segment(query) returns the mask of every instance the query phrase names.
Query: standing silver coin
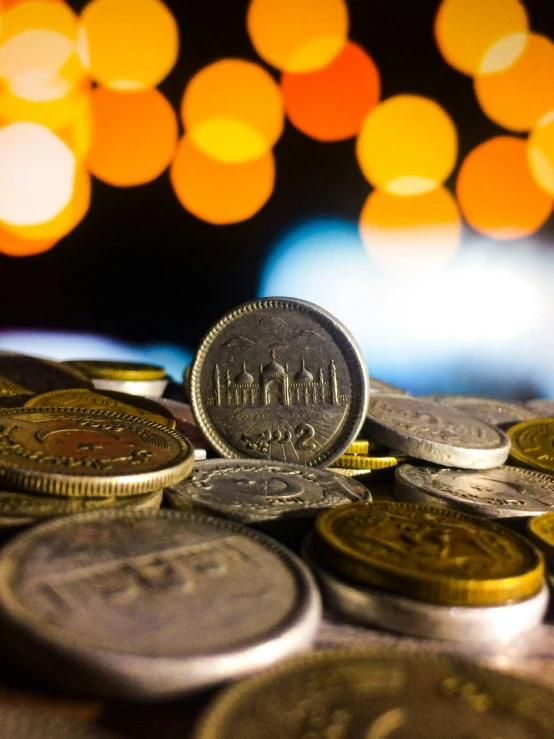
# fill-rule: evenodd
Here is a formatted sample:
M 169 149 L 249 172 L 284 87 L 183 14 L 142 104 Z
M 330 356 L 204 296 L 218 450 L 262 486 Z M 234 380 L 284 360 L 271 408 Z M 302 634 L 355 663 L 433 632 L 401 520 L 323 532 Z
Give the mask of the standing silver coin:
M 508 457 L 510 441 L 504 432 L 458 410 L 426 400 L 406 396 L 376 395 L 371 397 L 365 429 L 372 439 L 398 452 L 440 465 L 473 469 L 486 469 L 502 465 Z
M 382 394 L 405 395 L 411 395 L 408 392 L 396 386 L 370 376 L 370 394 Z
M 311 303 L 287 298 L 266 298 L 242 305 L 222 317 L 204 337 L 194 359 L 191 372 L 191 404 L 196 421 L 213 447 L 224 457 L 248 457 L 313 466 L 325 466 L 338 458 L 356 437 L 364 421 L 368 402 L 369 380 L 361 351 L 346 328 L 331 315 Z
M 282 518 L 315 516 L 322 511 L 343 503 L 371 500 L 371 495 L 364 485 L 352 479 L 324 470 L 277 462 L 266 462 L 258 460 L 228 460 L 214 459 L 195 464 L 190 478 L 164 491 L 173 508 L 197 508 L 247 524 L 258 523 Z
M 463 411 L 476 418 L 491 425 L 500 426 L 508 426 L 526 420 L 536 419 L 539 415 L 521 403 L 485 397 L 448 394 L 434 394 L 425 396 L 425 399 Z
M 532 399 L 525 403 L 526 407 L 530 409 L 535 413 L 535 417 L 554 417 L 554 400 L 550 399 Z
M 229 521 L 175 511 L 105 511 L 78 515 L 42 524 L 11 541 L 0 554 L 0 611 L 3 640 L 32 668 L 51 675 L 52 679 L 95 694 L 140 699 L 171 696 L 247 674 L 310 647 L 320 622 L 320 598 L 309 571 L 294 555 L 271 539 Z
M 449 507 L 489 518 L 498 518 L 520 516 L 535 516 L 554 509 L 554 477 L 528 469 L 507 465 L 481 471 L 474 471 L 448 468 L 418 467 L 408 464 L 398 466 L 395 473 L 394 494 L 397 500 Z

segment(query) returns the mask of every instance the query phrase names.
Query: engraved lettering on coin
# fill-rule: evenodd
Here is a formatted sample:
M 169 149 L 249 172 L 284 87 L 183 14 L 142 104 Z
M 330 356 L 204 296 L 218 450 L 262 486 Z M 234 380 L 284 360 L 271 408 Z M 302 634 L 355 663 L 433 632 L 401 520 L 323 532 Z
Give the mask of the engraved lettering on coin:
M 510 457 L 515 463 L 519 463 L 550 474 L 554 474 L 554 418 L 544 418 L 521 422 L 509 429 L 509 437 L 511 441 Z
M 487 424 L 507 426 L 525 420 L 537 418 L 537 414 L 521 403 L 492 398 L 472 396 L 443 394 L 425 395 L 425 399 L 463 411 Z

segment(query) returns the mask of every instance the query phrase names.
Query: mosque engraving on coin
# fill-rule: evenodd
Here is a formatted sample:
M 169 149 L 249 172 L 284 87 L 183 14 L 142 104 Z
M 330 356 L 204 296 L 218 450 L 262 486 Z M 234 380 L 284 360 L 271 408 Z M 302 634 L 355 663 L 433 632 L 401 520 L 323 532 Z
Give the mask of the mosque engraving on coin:
M 199 425 L 218 452 L 226 457 L 249 457 L 310 465 L 328 464 L 339 456 L 356 436 L 365 418 L 369 380 L 361 352 L 348 332 L 338 321 L 321 309 L 303 301 L 277 298 L 257 301 L 241 306 L 220 319 L 203 340 L 193 363 L 191 374 L 192 408 Z

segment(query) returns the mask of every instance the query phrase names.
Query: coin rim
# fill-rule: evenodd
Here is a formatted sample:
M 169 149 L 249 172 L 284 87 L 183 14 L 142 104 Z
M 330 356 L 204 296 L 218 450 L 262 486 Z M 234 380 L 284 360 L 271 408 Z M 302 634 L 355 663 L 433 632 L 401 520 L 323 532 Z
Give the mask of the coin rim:
M 539 418 L 523 421 L 511 427 L 507 432 L 511 444 L 510 449 L 509 458 L 519 464 L 547 474 L 554 475 L 554 461 L 550 466 L 542 464 L 533 459 L 526 456 L 524 452 L 514 445 L 518 443 L 518 435 L 530 426 L 551 426 L 551 436 L 554 435 L 554 417 L 541 417 Z
M 88 360 L 66 360 L 63 364 L 75 369 L 90 380 L 99 379 L 123 381 L 147 381 L 160 380 L 165 378 L 165 369 L 160 365 L 156 365 L 144 364 L 144 369 L 126 369 L 120 366 L 118 367 L 113 365 L 128 364 L 135 365 L 143 363 L 138 362 L 115 361 L 114 364 L 109 360 L 100 360 L 90 359 Z M 85 370 L 79 369 L 85 366 Z

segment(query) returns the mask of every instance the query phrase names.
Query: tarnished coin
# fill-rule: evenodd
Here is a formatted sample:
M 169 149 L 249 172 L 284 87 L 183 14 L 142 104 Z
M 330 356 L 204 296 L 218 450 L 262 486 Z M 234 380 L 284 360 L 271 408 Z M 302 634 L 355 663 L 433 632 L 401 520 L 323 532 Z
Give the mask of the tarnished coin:
M 395 475 L 394 494 L 398 500 L 454 508 L 490 518 L 498 518 L 520 516 L 535 516 L 554 509 L 554 477 L 531 470 L 507 465 L 487 470 L 479 471 L 421 466 L 404 464 L 397 468 Z
M 543 418 L 534 420 L 521 422 L 509 429 L 508 435 L 511 442 L 510 459 L 513 463 L 524 465 L 554 476 L 554 418 Z
M 527 534 L 534 542 L 539 549 L 543 552 L 551 569 L 554 565 L 554 512 L 550 512 L 529 520 L 527 524 Z
M 222 317 L 204 337 L 194 359 L 191 372 L 192 409 L 198 424 L 213 447 L 224 457 L 248 457 L 323 467 L 338 458 L 356 437 L 364 421 L 367 407 L 369 379 L 361 351 L 345 327 L 321 308 L 303 301 L 285 298 L 266 298 L 242 305 Z
M 64 364 L 17 353 L 0 353 L 0 406 L 7 407 L 20 407 L 33 395 L 58 389 L 71 388 L 92 388 L 91 381 L 79 371 Z
M 550 399 L 533 399 L 526 402 L 525 405 L 533 411 L 537 416 L 542 417 L 554 417 L 554 400 Z
M 406 460 L 406 457 L 389 455 L 375 456 L 369 456 L 358 454 L 345 454 L 340 457 L 331 465 L 331 469 L 339 467 L 361 470 L 379 470 L 394 467 Z
M 10 487 L 46 494 L 95 497 L 135 495 L 152 491 L 180 481 L 191 471 L 193 463 L 193 450 L 187 439 L 178 432 L 155 423 L 127 415 L 102 411 L 73 408 L 44 410 L 27 408 L 0 411 L 0 481 Z
M 102 695 L 140 699 L 176 695 L 247 674 L 309 647 L 315 637 L 321 614 L 319 595 L 309 571 L 290 551 L 267 537 L 229 521 L 175 511 L 141 511 L 111 510 L 76 515 L 44 523 L 20 535 L 6 545 L 0 555 L 0 597 L 1 639 L 32 668 L 49 674 L 53 680 L 71 682 L 71 687 Z
M 161 366 L 135 362 L 131 362 L 104 360 L 70 360 L 63 363 L 76 369 L 91 379 L 97 379 L 123 381 L 145 381 L 162 380 L 165 376 L 165 370 Z
M 526 420 L 537 418 L 538 414 L 521 403 L 486 397 L 446 394 L 434 394 L 425 396 L 425 399 L 463 411 L 484 422 L 494 426 L 508 426 Z
M 371 397 L 366 425 L 368 432 L 374 439 L 388 447 L 404 454 L 441 465 L 474 469 L 484 469 L 499 466 L 506 461 L 510 446 L 509 440 L 504 432 L 465 413 L 427 400 L 405 396 L 376 395 Z
M 370 380 L 370 394 L 383 394 L 406 395 L 410 395 L 410 393 L 396 386 L 378 379 L 371 377 Z
M 250 524 L 294 516 L 303 517 L 315 516 L 323 510 L 348 502 L 371 500 L 371 496 L 367 488 L 360 483 L 339 476 L 330 471 L 283 463 L 254 460 L 228 460 L 214 459 L 196 463 L 190 477 L 177 485 L 165 491 L 171 506 L 177 508 L 197 508 L 245 523 Z
M 53 391 L 35 396 L 30 399 L 23 406 L 27 408 L 54 408 L 71 407 L 104 410 L 131 415 L 172 428 L 176 428 L 176 422 L 171 413 L 164 407 L 149 399 L 143 399 L 144 405 L 158 405 L 161 413 L 130 404 L 119 398 L 126 398 L 130 397 L 122 393 L 114 393 L 110 395 L 105 395 L 86 389 L 66 389 Z
M 554 723 L 554 692 L 549 688 L 451 656 L 395 649 L 376 648 L 321 651 L 298 658 L 232 686 L 219 694 L 204 716 L 195 734 L 194 739 L 261 739 L 309 738 L 372 739 L 550 739 Z
M 446 605 L 479 606 L 493 606 L 527 598 L 537 594 L 543 586 L 544 564 L 542 558 L 525 538 L 487 520 L 454 511 L 415 504 L 380 502 L 346 504 L 321 514 L 316 521 L 314 551 L 324 565 L 353 581 L 387 590 L 398 595 Z
M 117 736 L 98 727 L 93 726 L 65 717 L 54 715 L 52 711 L 43 710 L 31 705 L 15 706 L 7 702 L 1 702 L 0 707 L 0 736 L 4 739 L 117 739 Z

